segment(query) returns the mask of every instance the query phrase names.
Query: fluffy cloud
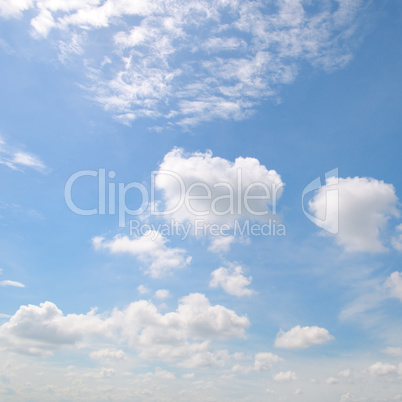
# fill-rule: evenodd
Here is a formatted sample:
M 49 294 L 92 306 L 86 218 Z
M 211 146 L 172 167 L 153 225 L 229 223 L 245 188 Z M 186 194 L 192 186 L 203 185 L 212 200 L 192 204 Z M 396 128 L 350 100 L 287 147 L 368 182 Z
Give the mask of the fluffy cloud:
M 165 205 L 163 211 L 166 218 L 172 218 L 179 222 L 187 222 L 193 225 L 195 234 L 204 234 L 204 227 L 207 233 L 217 237 L 223 234 L 218 231 L 215 235 L 209 225 L 217 224 L 226 225 L 227 229 L 235 226 L 236 220 L 248 218 L 254 220 L 267 219 L 269 212 L 275 212 L 276 202 L 281 195 L 284 185 L 279 174 L 274 170 L 269 170 L 256 159 L 239 157 L 234 162 L 218 157 L 214 157 L 210 151 L 204 153 L 198 152 L 186 155 L 182 149 L 176 148 L 165 155 L 155 176 L 155 187 L 162 192 L 163 201 Z M 212 247 L 225 248 L 229 239 L 221 240 L 225 245 L 213 243 Z M 202 221 L 203 226 L 197 230 L 197 222 Z M 269 211 L 268 206 L 269 204 L 274 211 Z
M 228 268 L 221 267 L 217 269 L 211 273 L 212 278 L 210 282 L 209 286 L 214 288 L 221 287 L 228 294 L 241 297 L 242 296 L 250 296 L 256 293 L 254 290 L 248 288 L 252 281 L 252 277 L 245 277 L 243 274 L 243 268 L 240 266 L 235 266 L 233 265 Z
M 384 285 L 385 285 L 385 287 L 389 289 L 390 295 L 395 298 L 397 298 L 402 301 L 402 272 L 393 272 L 386 281 Z
M 15 281 L 7 280 L 2 280 L 4 281 L 0 281 L 0 286 L 3 287 L 9 286 L 13 287 L 17 287 L 24 288 L 25 286 L 25 285 L 19 282 Z
M 93 310 L 86 314 L 72 314 L 64 315 L 56 305 L 50 302 L 43 303 L 38 306 L 33 305 L 23 306 L 5 323 L 0 326 L 0 339 L 3 347 L 17 352 L 40 355 L 50 355 L 59 348 L 77 348 L 92 347 L 98 342 L 107 341 L 125 345 L 138 351 L 139 355 L 144 358 L 155 358 L 163 360 L 180 360 L 189 367 L 194 367 L 198 364 L 205 364 L 205 358 L 211 357 L 209 350 L 211 339 L 243 338 L 245 329 L 250 325 L 247 317 L 241 316 L 221 305 L 211 305 L 203 294 L 191 294 L 181 299 L 176 310 L 165 314 L 160 313 L 155 305 L 148 301 L 142 300 L 130 304 L 122 310 L 115 309 L 109 314 L 98 314 Z M 124 351 L 112 349 L 102 349 L 90 353 L 91 358 L 111 360 L 124 359 Z
M 297 380 L 297 374 L 291 371 L 286 371 L 288 372 L 280 372 L 273 377 L 274 381 L 279 382 L 288 382 Z
M 278 333 L 275 342 L 275 347 L 287 349 L 302 349 L 310 347 L 310 346 L 323 344 L 335 338 L 324 328 L 316 327 L 317 326 L 309 327 L 310 326 L 302 327 L 298 325 L 287 332 L 281 331 Z
M 58 309 L 56 305 L 50 302 L 45 302 L 37 306 L 33 305 L 23 306 L 11 317 L 9 321 L 0 326 L 0 337 L 3 341 L 3 345 L 8 347 L 13 350 L 31 354 L 47 355 L 52 354 L 53 350 L 63 346 L 73 346 L 83 341 L 85 337 L 93 335 L 102 335 L 110 336 L 111 332 L 107 321 L 103 320 L 100 316 L 96 315 L 94 309 L 84 315 L 63 315 L 62 311 Z
M 338 178 L 332 177 L 327 179 L 326 184 L 318 190 L 315 196 L 309 203 L 309 208 L 317 218 L 325 221 L 325 226 L 331 233 L 335 233 L 339 223 L 339 230 L 335 238 L 337 243 L 350 252 L 381 252 L 386 250 L 380 238 L 380 233 L 385 227 L 389 218 L 393 216 L 400 216 L 396 207 L 398 201 L 393 185 L 371 178 Z M 336 202 L 327 202 L 327 191 L 338 191 L 339 206 Z
M 397 367 L 393 365 L 385 363 L 378 362 L 368 367 L 370 368 L 368 368 L 369 373 L 373 376 L 385 376 L 391 374 L 393 374 L 397 372 Z
M 84 38 L 77 55 L 82 57 L 90 81 L 88 87 L 97 101 L 124 123 L 140 117 L 162 117 L 185 127 L 217 118 L 245 119 L 263 99 L 276 96 L 279 86 L 294 81 L 301 63 L 306 62 L 326 70 L 342 67 L 352 58 L 353 40 L 360 8 L 360 0 L 320 2 L 314 9 L 301 1 L 276 1 L 269 5 L 262 1 L 232 1 L 191 0 L 187 1 L 169 0 L 130 2 L 123 0 L 110 0 L 103 2 L 91 0 L 65 2 L 56 0 L 35 1 L 21 0 L 11 2 L 2 0 L 0 4 L 0 18 L 18 18 L 28 8 L 33 16 L 29 28 L 37 38 L 44 38 L 50 34 Z M 89 57 L 84 57 L 90 52 L 89 45 L 99 40 L 95 31 L 108 27 L 108 32 L 102 31 L 102 51 L 90 66 L 88 60 L 94 60 L 94 53 Z
M 170 248 L 166 245 L 167 241 L 158 231 L 149 231 L 141 237 L 131 239 L 126 236 L 117 236 L 112 240 L 108 241 L 101 237 L 96 237 L 92 239 L 93 246 L 97 250 L 105 249 L 115 254 L 122 253 L 128 253 L 136 256 L 139 260 L 147 265 L 145 272 L 154 278 L 160 278 L 170 273 L 174 270 L 186 267 L 191 261 L 191 257 L 185 255 L 185 250 L 178 248 Z

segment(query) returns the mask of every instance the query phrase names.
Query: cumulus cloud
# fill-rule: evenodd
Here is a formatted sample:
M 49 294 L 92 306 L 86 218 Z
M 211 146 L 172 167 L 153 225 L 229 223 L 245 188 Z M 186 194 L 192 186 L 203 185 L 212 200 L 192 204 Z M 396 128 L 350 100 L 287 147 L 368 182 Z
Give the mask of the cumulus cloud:
M 284 372 L 283 373 L 282 371 L 278 373 L 273 377 L 274 381 L 279 382 L 289 382 L 297 380 L 297 376 L 295 372 L 290 371 Z
M 144 272 L 154 278 L 159 278 L 171 273 L 174 270 L 183 268 L 190 264 L 191 260 L 191 256 L 185 256 L 185 250 L 180 248 L 170 248 L 166 245 L 167 241 L 158 231 L 149 231 L 140 237 L 131 239 L 127 236 L 116 236 L 111 240 L 107 240 L 102 237 L 94 237 L 92 240 L 93 245 L 96 250 L 100 250 L 104 249 L 109 251 L 114 254 L 127 253 L 136 256 L 142 262 L 147 265 Z
M 54 304 L 50 302 L 43 303 L 38 306 L 34 305 L 23 306 L 6 322 L 0 326 L 0 339 L 3 347 L 17 352 L 38 355 L 50 355 L 60 348 L 76 348 L 93 347 L 97 342 L 112 341 L 137 350 L 140 357 L 167 360 L 181 360 L 183 364 L 194 366 L 202 364 L 202 358 L 208 357 L 211 339 L 245 338 L 245 330 L 250 324 L 247 316 L 239 316 L 232 310 L 220 305 L 211 305 L 205 295 L 196 293 L 182 298 L 176 310 L 162 315 L 155 305 L 148 301 L 142 300 L 134 302 L 122 310 L 114 309 L 110 314 L 98 314 L 95 309 L 85 314 L 65 314 Z M 112 349 L 101 349 L 90 353 L 91 357 L 97 359 L 124 359 L 124 351 Z
M 251 284 L 252 278 L 251 276 L 247 277 L 243 276 L 243 268 L 240 266 L 232 265 L 228 268 L 220 267 L 211 273 L 211 280 L 209 286 L 215 288 L 220 287 L 228 294 L 240 297 L 243 296 L 251 296 L 257 292 L 247 287 Z
M 277 335 L 275 342 L 275 347 L 287 349 L 303 349 L 312 346 L 326 343 L 334 338 L 325 328 L 315 327 L 317 326 L 309 327 L 310 326 L 302 327 L 298 325 L 286 332 L 281 330 Z
M 373 376 L 385 376 L 391 374 L 395 374 L 397 371 L 397 367 L 393 365 L 386 363 L 377 362 L 377 363 L 371 365 L 368 369 L 369 373 Z
M 262 1 L 232 1 L 191 0 L 187 1 L 169 0 L 130 2 L 123 0 L 110 0 L 103 2 L 92 0 L 62 2 L 54 0 L 39 1 L 21 0 L 11 2 L 2 0 L 0 4 L 0 18 L 18 18 L 28 9 L 32 15 L 29 28 L 34 36 L 42 40 L 48 36 L 71 35 L 73 43 L 74 34 L 85 37 L 84 44 L 72 47 L 72 51 L 81 56 L 89 78 L 88 88 L 99 103 L 125 124 L 139 117 L 161 117 L 181 125 L 187 126 L 218 118 L 239 120 L 248 117 L 262 100 L 277 96 L 280 86 L 291 83 L 296 77 L 300 66 L 306 62 L 325 70 L 341 68 L 352 58 L 353 40 L 358 24 L 358 17 L 361 13 L 360 0 L 320 2 L 314 9 L 300 0 L 294 1 L 275 1 L 269 5 Z M 102 32 L 103 49 L 97 60 L 89 46 L 100 40 L 97 31 L 103 28 L 109 29 Z M 113 60 L 106 66 L 103 61 L 105 57 Z M 62 61 L 65 48 L 61 47 Z
M 19 282 L 15 281 L 7 280 L 2 280 L 4 281 L 0 281 L 0 286 L 3 287 L 9 286 L 13 287 L 17 287 L 24 288 L 25 286 L 25 285 Z
M 310 209 L 318 219 L 325 220 L 325 224 L 331 233 L 335 233 L 339 223 L 339 230 L 335 238 L 336 242 L 350 252 L 382 252 L 386 250 L 380 235 L 390 217 L 399 215 L 397 208 L 397 198 L 393 185 L 371 178 L 362 177 L 348 178 L 341 178 L 331 177 L 326 180 L 326 185 L 321 187 L 309 204 Z M 327 202 L 327 192 L 329 191 L 338 191 L 339 204 L 334 202 Z
M 391 274 L 384 284 L 387 289 L 388 287 L 391 298 L 392 297 L 397 298 L 402 301 L 402 272 L 398 272 L 396 271 Z
M 269 170 L 256 159 L 239 157 L 234 162 L 218 157 L 214 157 L 211 151 L 205 153 L 197 152 L 186 155 L 183 149 L 176 148 L 166 154 L 158 170 L 155 174 L 155 188 L 161 192 L 164 206 L 161 212 L 168 219 L 172 218 L 178 222 L 186 222 L 193 225 L 195 234 L 203 235 L 205 232 L 213 237 L 212 249 L 226 250 L 233 239 L 223 237 L 225 233 L 221 233 L 220 229 L 227 232 L 235 226 L 237 221 L 244 219 L 258 220 L 267 219 L 271 212 L 275 212 L 276 204 L 282 193 L 284 185 L 279 174 L 274 170 Z M 219 226 L 216 230 L 216 234 L 212 229 L 214 224 Z M 222 236 L 224 240 L 215 240 Z

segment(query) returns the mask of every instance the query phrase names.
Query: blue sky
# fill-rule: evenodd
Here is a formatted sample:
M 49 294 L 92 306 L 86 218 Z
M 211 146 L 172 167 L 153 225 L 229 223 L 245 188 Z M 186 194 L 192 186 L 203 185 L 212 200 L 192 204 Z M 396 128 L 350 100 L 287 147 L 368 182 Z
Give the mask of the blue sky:
M 0 199 L 0 392 L 2 400 L 59 401 L 82 400 L 141 401 L 401 401 L 402 353 L 400 314 L 402 301 L 401 138 L 402 7 L 397 1 L 211 1 L 23 0 L 0 3 L 0 177 L 2 189 Z M 98 177 L 105 169 L 106 213 L 100 214 Z M 251 185 L 250 195 L 270 195 L 270 199 L 251 199 L 248 211 L 243 198 Z M 81 210 L 98 209 L 89 217 L 73 211 L 67 197 Z M 123 208 L 138 209 L 143 200 L 147 210 L 137 215 L 124 214 Z M 110 213 L 109 194 L 116 190 L 116 213 Z M 302 204 L 303 192 L 317 177 L 322 183 L 307 193 Z M 146 201 L 152 187 L 155 191 L 155 203 Z M 69 193 L 67 182 L 78 173 Z M 188 231 L 188 235 L 173 230 L 178 227 Z

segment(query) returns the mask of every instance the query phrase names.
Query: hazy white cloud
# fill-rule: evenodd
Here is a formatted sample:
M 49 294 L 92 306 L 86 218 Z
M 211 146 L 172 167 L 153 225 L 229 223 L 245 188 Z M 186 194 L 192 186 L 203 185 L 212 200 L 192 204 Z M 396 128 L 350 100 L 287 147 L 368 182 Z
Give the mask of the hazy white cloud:
M 395 374 L 397 371 L 397 367 L 393 365 L 386 363 L 377 362 L 377 363 L 371 365 L 368 369 L 369 373 L 373 376 L 385 376 L 391 374 Z
M 160 289 L 155 292 L 155 297 L 158 299 L 163 300 L 169 298 L 171 296 L 169 290 L 164 289 Z
M 187 367 L 205 364 L 205 359 L 217 356 L 222 362 L 222 355 L 210 352 L 210 340 L 216 339 L 245 338 L 245 330 L 250 324 L 246 316 L 239 316 L 232 310 L 220 305 L 211 305 L 205 295 L 195 293 L 182 298 L 176 310 L 162 315 L 155 305 L 148 301 L 142 300 L 130 304 L 122 310 L 114 309 L 110 314 L 98 314 L 95 309 L 85 314 L 70 314 L 66 315 L 51 302 L 46 302 L 37 306 L 33 305 L 23 306 L 6 322 L 0 326 L 0 338 L 3 348 L 22 353 L 37 355 L 50 355 L 60 348 L 75 348 L 94 347 L 100 342 L 106 341 L 125 345 L 136 350 L 141 357 L 165 360 L 179 360 Z M 90 358 L 113 361 L 124 359 L 125 353 L 118 349 L 104 348 L 91 352 Z
M 148 288 L 143 285 L 139 285 L 137 288 L 137 290 L 141 295 L 149 293 L 151 291 Z
M 303 349 L 315 345 L 324 344 L 335 338 L 324 328 L 316 327 L 317 326 L 309 327 L 310 326 L 302 327 L 298 325 L 286 332 L 281 330 L 277 335 L 275 342 L 275 347 L 287 349 Z
M 338 374 L 339 377 L 347 378 L 350 377 L 351 373 L 351 370 L 349 369 L 344 369 L 346 370 L 341 370 Z
M 329 377 L 325 382 L 328 384 L 333 385 L 331 384 L 336 384 L 340 381 L 337 378 L 333 377 Z
M 282 371 L 273 376 L 274 381 L 279 382 L 289 382 L 297 380 L 297 374 L 291 371 L 283 372 Z
M 219 230 L 227 231 L 233 228 L 239 220 L 248 218 L 254 220 L 267 219 L 267 215 L 276 207 L 276 202 L 281 196 L 284 185 L 279 174 L 274 170 L 269 170 L 256 159 L 239 157 L 234 162 L 218 157 L 214 157 L 210 151 L 204 153 L 198 152 L 186 154 L 183 149 L 176 148 L 166 154 L 155 176 L 155 188 L 161 192 L 165 207 L 160 208 L 165 214 L 165 218 L 172 218 L 176 221 L 191 224 L 194 228 L 193 233 L 201 235 L 210 234 L 213 238 L 212 249 L 223 251 L 233 239 L 224 237 L 225 233 L 220 233 Z M 212 224 L 219 225 L 214 233 Z M 221 236 L 226 240 L 216 240 Z
M 400 347 L 387 347 L 387 348 L 383 350 L 383 353 L 393 356 L 402 356 L 402 348 Z
M 149 231 L 141 237 L 131 239 L 126 236 L 115 236 L 113 240 L 106 240 L 102 237 L 94 237 L 92 240 L 93 245 L 96 250 L 106 249 L 114 254 L 127 253 L 134 255 L 142 262 L 146 264 L 145 273 L 154 278 L 159 278 L 171 273 L 174 270 L 184 268 L 192 261 L 190 256 L 185 256 L 186 250 L 179 248 L 170 248 L 166 245 L 167 241 L 158 231 Z
M 123 0 L 110 0 L 103 2 L 91 0 L 65 2 L 57 0 L 36 1 L 18 0 L 11 2 L 1 0 L 0 5 L 0 18 L 19 18 L 25 10 L 31 9 L 30 29 L 35 37 L 42 38 L 62 32 L 64 36 L 90 33 L 83 45 L 66 44 L 74 53 L 81 54 L 90 80 L 88 86 L 94 97 L 105 109 L 112 112 L 124 124 L 140 117 L 161 117 L 184 126 L 219 118 L 236 120 L 246 118 L 262 100 L 277 95 L 280 85 L 287 84 L 294 80 L 302 63 L 307 62 L 317 67 L 329 70 L 342 67 L 351 59 L 358 16 L 362 14 L 359 0 L 321 2 L 313 9 L 303 2 L 276 1 L 268 5 L 262 1 L 228 1 L 192 0 L 185 2 L 169 0 L 130 2 Z M 91 32 L 108 27 L 107 36 L 103 30 L 103 53 L 96 60 L 88 47 L 99 39 Z M 64 61 L 66 46 L 60 46 L 60 60 Z M 105 56 L 113 60 L 112 65 L 105 66 L 102 62 Z
M 235 241 L 235 236 L 231 235 L 227 235 L 225 236 L 217 236 L 213 238 L 212 238 L 210 246 L 208 248 L 209 251 L 216 253 L 224 252 L 228 252 L 230 249 L 231 244 Z
M 273 365 L 279 363 L 283 361 L 283 359 L 276 355 L 269 352 L 260 352 L 255 355 L 254 365 L 254 369 L 257 371 L 265 371 L 271 369 Z
M 402 272 L 397 272 L 397 271 L 392 273 L 386 281 L 384 285 L 385 287 L 389 289 L 390 296 L 396 298 L 397 298 L 402 301 Z
M 21 170 L 24 168 L 29 168 L 43 172 L 46 171 L 46 167 L 44 163 L 36 156 L 32 154 L 22 151 L 16 149 L 7 145 L 4 140 L 0 139 L 0 164 L 3 164 L 14 170 Z
M 332 177 L 326 180 L 326 185 L 320 188 L 313 199 L 309 203 L 310 210 L 320 219 L 325 219 L 327 227 L 333 230 L 339 225 L 339 231 L 335 237 L 336 242 L 350 252 L 381 252 L 387 250 L 380 238 L 381 231 L 385 228 L 390 217 L 399 215 L 397 208 L 397 198 L 394 186 L 372 178 L 338 178 Z M 327 190 L 338 191 L 339 207 L 336 202 L 327 203 Z
M 15 281 L 7 280 L 2 280 L 4 281 L 0 281 L 0 286 L 3 287 L 11 286 L 12 287 L 17 287 L 24 288 L 25 286 L 25 285 L 19 282 Z
M 220 287 L 228 294 L 241 297 L 242 296 L 251 296 L 257 292 L 247 287 L 252 283 L 252 276 L 246 277 L 243 274 L 243 268 L 238 265 L 231 264 L 228 268 L 221 267 L 217 269 L 211 273 L 211 280 L 209 286 L 215 288 Z
M 126 354 L 121 350 L 101 349 L 97 350 L 90 353 L 90 358 L 94 360 L 107 361 L 114 362 L 124 360 L 128 359 L 127 358 Z

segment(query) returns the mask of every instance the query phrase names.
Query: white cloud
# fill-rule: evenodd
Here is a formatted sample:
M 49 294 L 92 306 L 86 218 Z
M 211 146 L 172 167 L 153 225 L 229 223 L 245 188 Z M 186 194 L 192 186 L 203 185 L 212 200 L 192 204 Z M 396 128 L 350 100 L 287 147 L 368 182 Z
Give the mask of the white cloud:
M 186 2 L 167 0 L 131 2 L 120 0 L 101 2 L 93 0 L 63 2 L 54 0 L 39 1 L 19 0 L 12 2 L 1 0 L 0 5 L 0 17 L 10 18 L 21 16 L 23 11 L 34 8 L 31 26 L 36 37 L 45 37 L 61 30 L 64 35 L 88 32 L 83 59 L 90 78 L 89 87 L 95 99 L 124 123 L 140 117 L 162 117 L 185 126 L 217 118 L 238 120 L 247 117 L 262 100 L 276 95 L 279 86 L 293 81 L 297 75 L 299 67 L 306 62 L 326 70 L 342 67 L 351 59 L 358 16 L 362 14 L 359 0 L 321 2 L 314 9 L 301 2 L 278 1 L 268 5 L 262 1 L 232 1 L 190 0 Z M 88 60 L 94 57 L 88 46 L 99 39 L 90 32 L 107 27 L 109 32 L 103 31 L 102 40 L 106 45 L 98 60 L 88 66 Z M 113 59 L 113 64 L 106 67 L 101 63 L 105 56 Z
M 397 298 L 402 301 L 402 272 L 397 272 L 397 271 L 392 273 L 386 281 L 384 285 L 385 287 L 389 289 L 390 295 L 392 297 Z
M 213 288 L 220 287 L 228 294 L 240 297 L 243 296 L 251 296 L 257 292 L 247 287 L 251 284 L 252 278 L 251 276 L 247 277 L 243 276 L 243 268 L 240 266 L 236 266 L 232 264 L 229 268 L 220 267 L 211 273 L 212 278 L 210 282 L 209 286 Z
M 309 207 L 318 219 L 325 219 L 327 227 L 334 231 L 339 221 L 339 231 L 335 237 L 336 242 L 350 252 L 381 252 L 386 250 L 380 237 L 381 232 L 385 227 L 390 216 L 400 216 L 396 206 L 398 200 L 396 196 L 394 186 L 372 178 L 338 178 L 332 177 L 327 179 L 326 185 L 320 188 L 313 199 L 309 203 Z M 339 206 L 334 203 L 327 203 L 327 190 L 338 190 Z
M 149 293 L 151 291 L 148 288 L 143 285 L 139 285 L 137 288 L 137 290 L 141 295 Z
M 163 300 L 169 298 L 171 296 L 169 290 L 164 289 L 160 289 L 155 292 L 155 297 L 158 299 Z
M 378 362 L 368 367 L 370 368 L 368 368 L 369 373 L 373 376 L 385 376 L 391 374 L 393 374 L 397 372 L 397 367 L 393 365 L 385 363 Z
M 123 253 L 128 253 L 136 256 L 139 260 L 147 265 L 145 272 L 154 278 L 159 278 L 171 273 L 174 269 L 180 269 L 186 267 L 191 261 L 191 257 L 185 255 L 185 250 L 180 248 L 170 248 L 166 245 L 167 241 L 158 231 L 149 231 L 141 237 L 131 239 L 126 236 L 115 236 L 114 239 L 109 241 L 102 237 L 94 237 L 92 240 L 93 245 L 96 250 L 106 249 L 114 254 Z
M 275 342 L 275 347 L 287 349 L 301 349 L 311 347 L 309 346 L 323 344 L 335 338 L 324 328 L 316 327 L 317 326 L 309 327 L 310 326 L 302 327 L 298 325 L 287 332 L 281 330 L 277 335 Z
M 162 192 L 165 217 L 180 222 L 193 224 L 195 234 L 203 235 L 205 231 L 214 238 L 211 248 L 223 250 L 227 247 L 232 239 L 216 240 L 217 237 L 223 237 L 219 230 L 215 234 L 209 225 L 220 225 L 218 229 L 228 230 L 234 228 L 237 220 L 246 219 L 257 220 L 266 219 L 270 212 L 269 207 L 274 208 L 282 193 L 284 185 L 279 174 L 274 170 L 269 170 L 256 159 L 239 157 L 234 162 L 218 157 L 214 157 L 210 151 L 205 153 L 197 152 L 190 154 L 185 154 L 183 149 L 176 148 L 166 154 L 155 177 L 155 187 Z M 251 196 L 262 196 L 252 200 Z
M 273 365 L 279 363 L 283 361 L 283 359 L 276 355 L 269 352 L 268 353 L 264 352 L 263 352 L 255 354 L 254 369 L 257 371 L 263 371 L 271 369 Z
M 13 287 L 17 287 L 24 288 L 25 286 L 25 285 L 19 282 L 15 281 L 7 280 L 2 280 L 4 281 L 0 281 L 0 286 L 3 287 L 9 286 Z
M 209 251 L 216 253 L 224 252 L 228 252 L 230 249 L 231 244 L 235 241 L 235 236 L 231 235 L 226 235 L 228 236 L 217 236 L 213 238 L 212 238 L 210 246 L 208 248 Z
M 288 382 L 297 380 L 297 374 L 291 371 L 283 372 L 281 371 L 273 377 L 274 381 L 279 382 Z
M 44 163 L 36 156 L 32 154 L 23 151 L 17 150 L 12 147 L 8 147 L 4 140 L 0 139 L 0 164 L 3 164 L 14 170 L 21 170 L 24 168 L 29 168 L 43 172 L 45 172 L 47 169 Z
M 118 362 L 116 361 L 126 360 L 127 358 L 126 354 L 121 350 L 102 349 L 91 352 L 90 355 L 89 355 L 91 359 L 105 361 Z
M 326 383 L 331 385 L 336 384 L 340 381 L 337 378 L 333 377 L 329 377 L 326 381 Z
M 106 340 L 125 345 L 138 351 L 140 357 L 167 360 L 178 360 L 189 367 L 205 363 L 205 357 L 218 356 L 221 361 L 223 356 L 218 353 L 209 355 L 210 341 L 216 339 L 245 338 L 245 330 L 250 324 L 247 316 L 238 316 L 235 312 L 220 305 L 211 305 L 205 295 L 195 293 L 182 298 L 176 310 L 162 315 L 155 305 L 148 301 L 142 300 L 130 304 L 122 310 L 115 309 L 109 314 L 97 314 L 95 309 L 85 314 L 71 314 L 65 315 L 52 302 L 46 302 L 37 306 L 33 305 L 23 306 L 6 322 L 0 326 L 0 339 L 3 347 L 17 352 L 38 355 L 50 355 L 60 348 L 74 348 L 93 347 L 99 342 Z M 121 350 L 102 349 L 91 353 L 91 358 L 105 358 L 110 360 L 124 357 Z
M 385 352 L 383 353 L 393 356 L 402 356 L 402 348 L 400 347 L 388 347 L 382 351 Z
M 7 18 L 18 18 L 22 16 L 22 12 L 31 8 L 34 4 L 32 0 L 15 0 L 11 1 L 5 0 L 0 0 L 0 17 Z
M 345 378 L 346 378 L 350 377 L 351 373 L 351 370 L 350 369 L 346 369 L 341 371 L 338 373 L 338 376 Z
M 294 391 L 294 395 L 299 395 L 303 394 L 303 391 L 299 388 L 298 388 Z

